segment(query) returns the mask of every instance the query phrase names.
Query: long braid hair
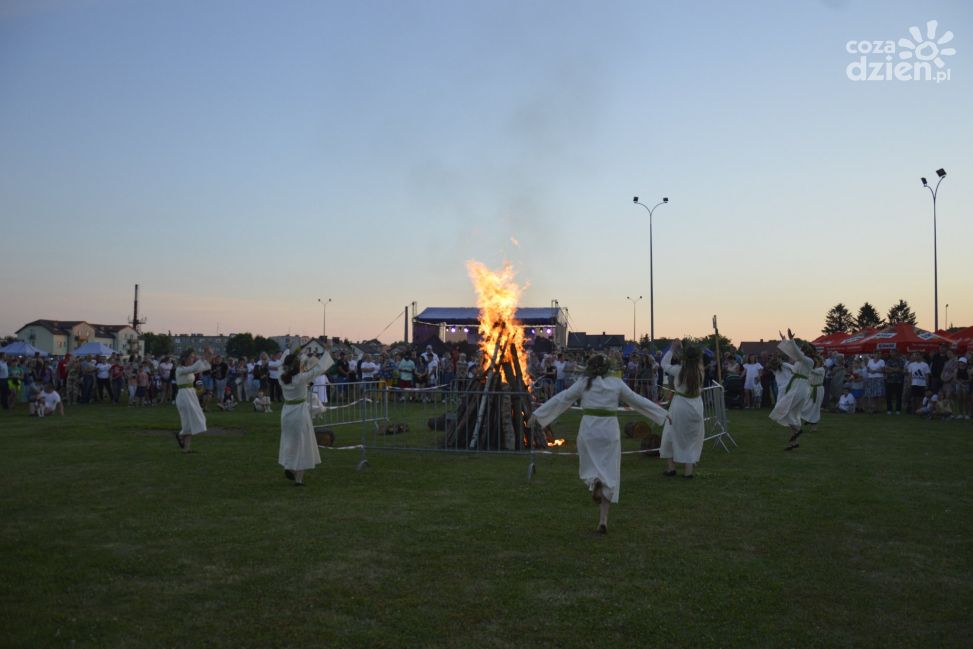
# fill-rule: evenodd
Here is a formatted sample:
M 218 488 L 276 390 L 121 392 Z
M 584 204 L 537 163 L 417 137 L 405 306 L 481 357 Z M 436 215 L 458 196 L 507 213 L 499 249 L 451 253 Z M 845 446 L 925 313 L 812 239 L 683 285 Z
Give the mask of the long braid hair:
M 699 347 L 686 347 L 683 352 L 682 364 L 678 376 L 678 381 L 682 384 L 686 386 L 686 396 L 692 398 L 700 396 L 700 392 L 702 385 L 702 370 L 700 366 L 701 354 Z
M 611 365 L 607 357 L 601 354 L 596 354 L 589 359 L 585 371 L 587 378 L 586 390 L 590 389 L 594 378 L 599 377 L 603 377 L 607 375 L 611 369 Z

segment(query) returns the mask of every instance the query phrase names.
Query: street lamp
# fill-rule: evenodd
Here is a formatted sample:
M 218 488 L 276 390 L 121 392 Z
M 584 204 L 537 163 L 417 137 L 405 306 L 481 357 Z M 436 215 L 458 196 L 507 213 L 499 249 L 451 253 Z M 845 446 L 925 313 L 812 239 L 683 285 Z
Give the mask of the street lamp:
M 936 204 L 939 185 L 945 177 L 947 172 L 941 168 L 936 171 L 938 178 L 935 188 L 931 187 L 928 183 L 925 177 L 920 178 L 922 183 L 931 193 L 933 202 L 933 223 L 934 245 L 934 331 L 939 331 L 938 318 L 938 269 L 936 223 Z
M 633 197 L 633 203 L 641 206 L 648 211 L 650 219 L 650 312 L 650 343 L 654 343 L 654 298 L 653 275 L 653 256 L 652 233 L 652 216 L 656 208 L 669 202 L 668 197 L 663 197 L 661 202 L 650 208 L 644 204 L 639 202 L 639 196 Z
M 945 318 L 944 316 L 945 323 L 945 327 L 947 330 L 951 328 L 950 327 L 948 316 L 948 310 L 949 306 L 948 302 L 945 306 Z
M 318 297 L 318 302 L 322 304 L 323 308 L 322 336 L 322 337 L 326 343 L 326 312 L 327 304 L 331 302 L 331 298 L 327 298 L 325 301 Z
M 644 298 L 641 295 L 636 299 L 626 295 L 626 299 L 632 302 L 633 306 L 633 341 L 637 343 L 638 341 L 636 337 L 636 306 L 637 302 Z

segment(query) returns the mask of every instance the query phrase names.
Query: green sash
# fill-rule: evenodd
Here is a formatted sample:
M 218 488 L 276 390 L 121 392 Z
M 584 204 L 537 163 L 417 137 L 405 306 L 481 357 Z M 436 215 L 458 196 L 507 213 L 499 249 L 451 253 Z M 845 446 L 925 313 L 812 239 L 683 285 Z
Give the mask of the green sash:
M 583 415 L 587 416 L 604 417 L 617 417 L 618 415 L 617 411 L 613 410 L 606 409 L 592 408 L 582 408 Z
M 793 373 L 785 389 L 785 395 L 791 389 L 792 385 L 796 379 L 801 379 L 805 380 L 809 377 L 795 373 Z

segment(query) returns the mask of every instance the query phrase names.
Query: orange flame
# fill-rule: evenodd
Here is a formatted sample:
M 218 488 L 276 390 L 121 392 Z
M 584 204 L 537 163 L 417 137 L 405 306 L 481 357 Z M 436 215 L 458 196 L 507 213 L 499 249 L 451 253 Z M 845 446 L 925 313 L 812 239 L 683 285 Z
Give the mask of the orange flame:
M 515 273 L 511 264 L 507 261 L 499 272 L 492 271 L 483 264 L 471 259 L 467 264 L 468 273 L 477 292 L 477 305 L 479 309 L 479 318 L 480 348 L 483 353 L 481 363 L 484 370 L 489 368 L 499 341 L 504 350 L 503 356 L 497 359 L 498 365 L 508 362 L 513 362 L 513 354 L 517 354 L 525 386 L 530 380 L 527 371 L 527 359 L 523 349 L 524 331 L 520 323 L 516 321 L 515 315 L 522 288 L 514 282 Z M 500 372 L 501 379 L 506 383 L 506 377 Z
M 565 444 L 565 438 L 558 438 L 551 441 L 547 442 L 547 447 L 557 447 L 561 446 Z

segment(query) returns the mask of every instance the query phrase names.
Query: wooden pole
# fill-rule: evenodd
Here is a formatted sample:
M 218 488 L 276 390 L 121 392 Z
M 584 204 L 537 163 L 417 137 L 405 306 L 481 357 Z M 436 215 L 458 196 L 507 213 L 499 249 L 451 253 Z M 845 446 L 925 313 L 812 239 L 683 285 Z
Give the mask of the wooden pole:
M 722 385 L 722 362 L 719 345 L 720 340 L 717 324 L 717 316 L 714 314 L 713 319 L 714 334 L 716 350 L 716 361 L 718 382 Z

